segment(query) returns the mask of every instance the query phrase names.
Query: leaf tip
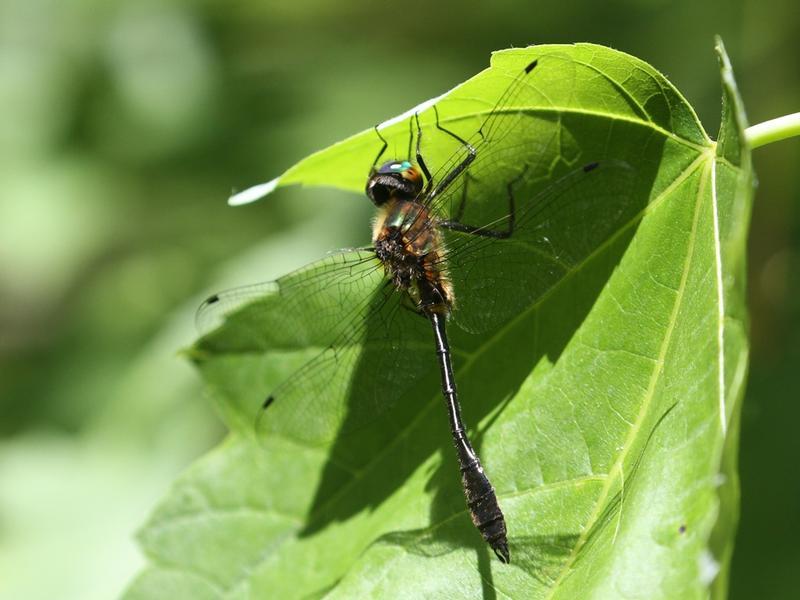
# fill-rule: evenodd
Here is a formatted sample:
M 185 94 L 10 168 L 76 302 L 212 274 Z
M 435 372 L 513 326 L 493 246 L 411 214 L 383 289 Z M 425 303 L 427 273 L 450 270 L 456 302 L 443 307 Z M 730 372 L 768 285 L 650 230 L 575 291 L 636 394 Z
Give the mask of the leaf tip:
M 268 182 L 256 185 L 234 194 L 229 197 L 228 202 L 228 206 L 240 206 L 254 202 L 272 193 L 278 186 L 280 182 L 280 176 Z
M 720 66 L 723 71 L 732 71 L 732 69 L 728 55 L 726 50 L 721 36 L 718 34 L 714 36 L 715 43 L 714 48 L 720 63 Z

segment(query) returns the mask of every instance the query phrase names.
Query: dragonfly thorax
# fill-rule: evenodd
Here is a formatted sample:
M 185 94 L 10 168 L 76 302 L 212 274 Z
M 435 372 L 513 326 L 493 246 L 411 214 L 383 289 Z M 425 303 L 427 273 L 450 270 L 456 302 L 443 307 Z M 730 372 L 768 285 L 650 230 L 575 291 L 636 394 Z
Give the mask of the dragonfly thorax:
M 386 162 L 379 168 L 371 173 L 366 186 L 366 193 L 376 206 L 382 206 L 390 200 L 411 200 L 417 197 L 422 190 L 423 182 L 421 173 L 413 164 L 408 161 L 391 160 Z
M 421 310 L 448 313 L 453 303 L 452 287 L 447 276 L 442 240 L 435 223 L 424 206 L 415 200 L 390 200 L 382 207 L 373 227 L 373 243 L 376 255 L 382 262 L 386 271 L 396 288 L 408 292 Z

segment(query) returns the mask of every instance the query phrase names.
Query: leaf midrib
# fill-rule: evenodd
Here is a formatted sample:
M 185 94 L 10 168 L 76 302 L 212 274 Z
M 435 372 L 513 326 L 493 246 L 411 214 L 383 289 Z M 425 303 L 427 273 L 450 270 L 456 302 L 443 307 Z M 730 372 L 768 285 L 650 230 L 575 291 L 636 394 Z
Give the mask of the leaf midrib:
M 632 448 L 650 408 L 672 338 L 678 314 L 683 302 L 688 276 L 694 255 L 701 204 L 707 180 L 705 172 L 701 178 L 694 209 L 692 229 L 689 238 L 689 245 L 683 267 L 680 284 L 676 296 L 672 312 L 657 361 L 654 362 L 649 384 L 643 399 L 636 421 L 630 429 L 617 459 L 608 471 L 609 475 L 595 504 L 595 508 L 585 526 L 570 555 L 564 563 L 559 575 L 554 582 L 546 599 L 552 600 L 560 585 L 570 574 L 572 566 L 602 514 L 612 488 L 623 475 L 624 462 Z M 704 172 L 714 162 L 702 154 L 700 159 L 704 161 Z

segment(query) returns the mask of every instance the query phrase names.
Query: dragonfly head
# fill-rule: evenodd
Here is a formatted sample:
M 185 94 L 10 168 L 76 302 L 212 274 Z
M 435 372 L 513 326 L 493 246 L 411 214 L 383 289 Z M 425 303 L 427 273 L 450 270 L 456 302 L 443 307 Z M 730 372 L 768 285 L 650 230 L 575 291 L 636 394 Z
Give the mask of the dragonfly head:
M 408 161 L 391 160 L 386 162 L 371 173 L 366 186 L 366 193 L 376 206 L 380 206 L 391 199 L 412 200 L 422 191 L 423 185 L 422 175 L 416 166 Z

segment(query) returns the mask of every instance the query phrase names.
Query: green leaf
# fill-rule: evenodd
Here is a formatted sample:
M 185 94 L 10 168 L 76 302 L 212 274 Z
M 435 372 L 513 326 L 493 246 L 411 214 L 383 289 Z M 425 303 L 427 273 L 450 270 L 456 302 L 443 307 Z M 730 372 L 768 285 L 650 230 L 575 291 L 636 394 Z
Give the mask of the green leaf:
M 380 362 L 381 337 L 368 335 L 335 348 L 348 353 L 343 379 L 312 378 L 306 392 L 320 398 L 318 410 L 298 416 L 277 401 L 264 417 L 269 435 L 253 436 L 253 424 L 262 398 L 308 358 L 330 351 L 325 331 L 341 329 L 352 306 L 375 298 L 375 285 L 338 297 L 334 286 L 309 298 L 295 292 L 309 272 L 333 273 L 349 255 L 332 256 L 278 281 L 269 294 L 243 307 L 190 351 L 232 432 L 225 444 L 192 466 L 153 514 L 139 536 L 151 563 L 128 589 L 127 597 L 465 597 L 501 595 L 530 598 L 620 597 L 677 598 L 723 596 L 737 513 L 736 455 L 739 413 L 747 362 L 744 256 L 752 189 L 749 150 L 743 145 L 744 114 L 722 46 L 723 120 L 717 145 L 704 132 L 689 105 L 660 73 L 633 57 L 597 45 L 541 46 L 494 53 L 491 67 L 437 102 L 442 124 L 462 135 L 475 131 L 510 81 L 533 59 L 539 60 L 532 89 L 518 108 L 532 123 L 502 166 L 531 164 L 540 169 L 527 191 L 534 194 L 582 163 L 611 159 L 627 166 L 618 177 L 594 180 L 597 197 L 621 199 L 611 212 L 607 202 L 578 202 L 554 221 L 552 246 L 563 264 L 544 280 L 536 269 L 516 271 L 516 290 L 542 283 L 537 293 L 509 296 L 514 286 L 487 286 L 486 314 L 500 314 L 486 333 L 470 333 L 450 324 L 463 411 L 508 521 L 511 565 L 495 560 L 472 525 L 464 503 L 440 394 L 433 350 L 424 331 L 392 330 L 415 350 L 396 370 Z M 371 129 L 297 163 L 278 183 L 326 184 L 360 191 L 380 145 Z M 357 395 L 382 384 L 390 400 L 378 420 L 347 435 L 335 435 L 359 410 Z M 452 139 L 435 135 L 433 114 L 422 113 L 425 158 L 438 166 L 453 151 Z M 408 120 L 383 128 L 391 152 L 406 153 Z M 467 297 L 459 310 L 473 314 L 482 305 Z M 513 316 L 502 313 L 504 296 L 514 305 Z M 504 190 L 500 176 L 485 189 Z

